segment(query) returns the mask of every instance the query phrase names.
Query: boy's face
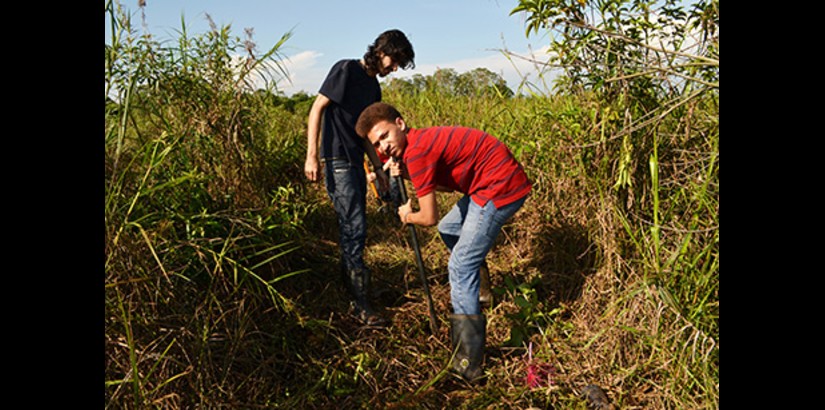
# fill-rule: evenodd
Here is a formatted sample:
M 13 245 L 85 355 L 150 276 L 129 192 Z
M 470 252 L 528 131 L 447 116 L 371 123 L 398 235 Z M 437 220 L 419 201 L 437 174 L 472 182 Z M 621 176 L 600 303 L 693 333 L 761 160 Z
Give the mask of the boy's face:
M 377 122 L 367 134 L 367 138 L 377 151 L 386 156 L 401 158 L 406 147 L 406 125 L 403 119 L 399 117 L 393 122 L 384 120 Z
M 384 77 L 393 72 L 397 71 L 398 67 L 398 63 L 394 61 L 391 57 L 381 52 L 379 72 L 378 74 L 380 77 Z

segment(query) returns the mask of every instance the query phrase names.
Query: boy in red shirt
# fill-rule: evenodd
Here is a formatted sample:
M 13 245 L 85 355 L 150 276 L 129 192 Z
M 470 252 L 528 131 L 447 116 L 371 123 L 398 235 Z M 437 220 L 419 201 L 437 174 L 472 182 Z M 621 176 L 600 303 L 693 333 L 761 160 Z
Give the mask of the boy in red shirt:
M 355 127 L 358 135 L 368 140 L 378 152 L 393 158 L 389 163 L 392 176 L 402 174 L 413 183 L 418 199 L 419 211 L 413 212 L 409 200 L 397 209 L 401 222 L 431 227 L 437 223 L 442 240 L 451 252 L 448 265 L 453 313 L 450 317 L 453 349 L 458 348 L 452 368 L 468 381 L 480 378 L 486 335 L 486 317 L 482 314 L 479 299 L 480 270 L 502 227 L 522 206 L 532 189 L 532 185 L 520 164 L 505 145 L 491 135 L 477 129 L 457 126 L 434 127 L 417 129 L 408 127 L 398 111 L 389 104 L 378 102 L 370 105 L 361 113 Z M 465 194 L 439 222 L 436 190 L 461 192 Z

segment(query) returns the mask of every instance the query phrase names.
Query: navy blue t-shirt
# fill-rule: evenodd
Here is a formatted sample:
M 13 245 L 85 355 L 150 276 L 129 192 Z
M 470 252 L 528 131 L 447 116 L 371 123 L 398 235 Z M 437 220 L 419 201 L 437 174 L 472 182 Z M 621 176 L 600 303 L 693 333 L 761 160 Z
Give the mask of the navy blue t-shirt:
M 364 140 L 358 136 L 355 130 L 355 125 L 360 114 L 368 105 L 381 100 L 381 89 L 377 79 L 368 75 L 365 69 L 358 60 L 350 59 L 343 59 L 334 64 L 318 92 L 329 98 L 331 102 L 324 111 L 321 150 L 321 157 L 325 159 L 339 158 L 348 160 L 354 164 L 359 164 L 363 162 L 364 150 Z

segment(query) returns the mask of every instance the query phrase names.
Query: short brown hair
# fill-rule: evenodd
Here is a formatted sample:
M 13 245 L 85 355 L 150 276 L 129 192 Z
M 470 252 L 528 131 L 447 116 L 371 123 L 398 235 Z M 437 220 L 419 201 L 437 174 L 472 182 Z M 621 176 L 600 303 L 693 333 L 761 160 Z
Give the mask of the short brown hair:
M 393 122 L 398 118 L 403 118 L 396 108 L 389 104 L 381 102 L 377 102 L 370 105 L 365 109 L 363 110 L 358 119 L 355 127 L 356 133 L 363 138 L 366 138 L 368 133 L 378 122 L 385 121 Z

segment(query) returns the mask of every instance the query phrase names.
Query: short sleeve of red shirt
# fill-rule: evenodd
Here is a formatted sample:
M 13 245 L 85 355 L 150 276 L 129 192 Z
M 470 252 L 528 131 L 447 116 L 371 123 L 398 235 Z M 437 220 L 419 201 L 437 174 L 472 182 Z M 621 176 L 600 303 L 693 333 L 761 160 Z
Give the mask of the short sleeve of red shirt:
M 532 185 L 521 166 L 507 147 L 493 136 L 480 130 L 466 127 L 432 127 L 420 129 L 410 128 L 407 135 L 407 145 L 404 155 L 404 160 L 417 196 L 421 197 L 434 191 L 438 185 L 447 187 L 470 196 L 477 204 L 484 206 L 490 199 L 499 208 L 522 198 L 531 191 Z

